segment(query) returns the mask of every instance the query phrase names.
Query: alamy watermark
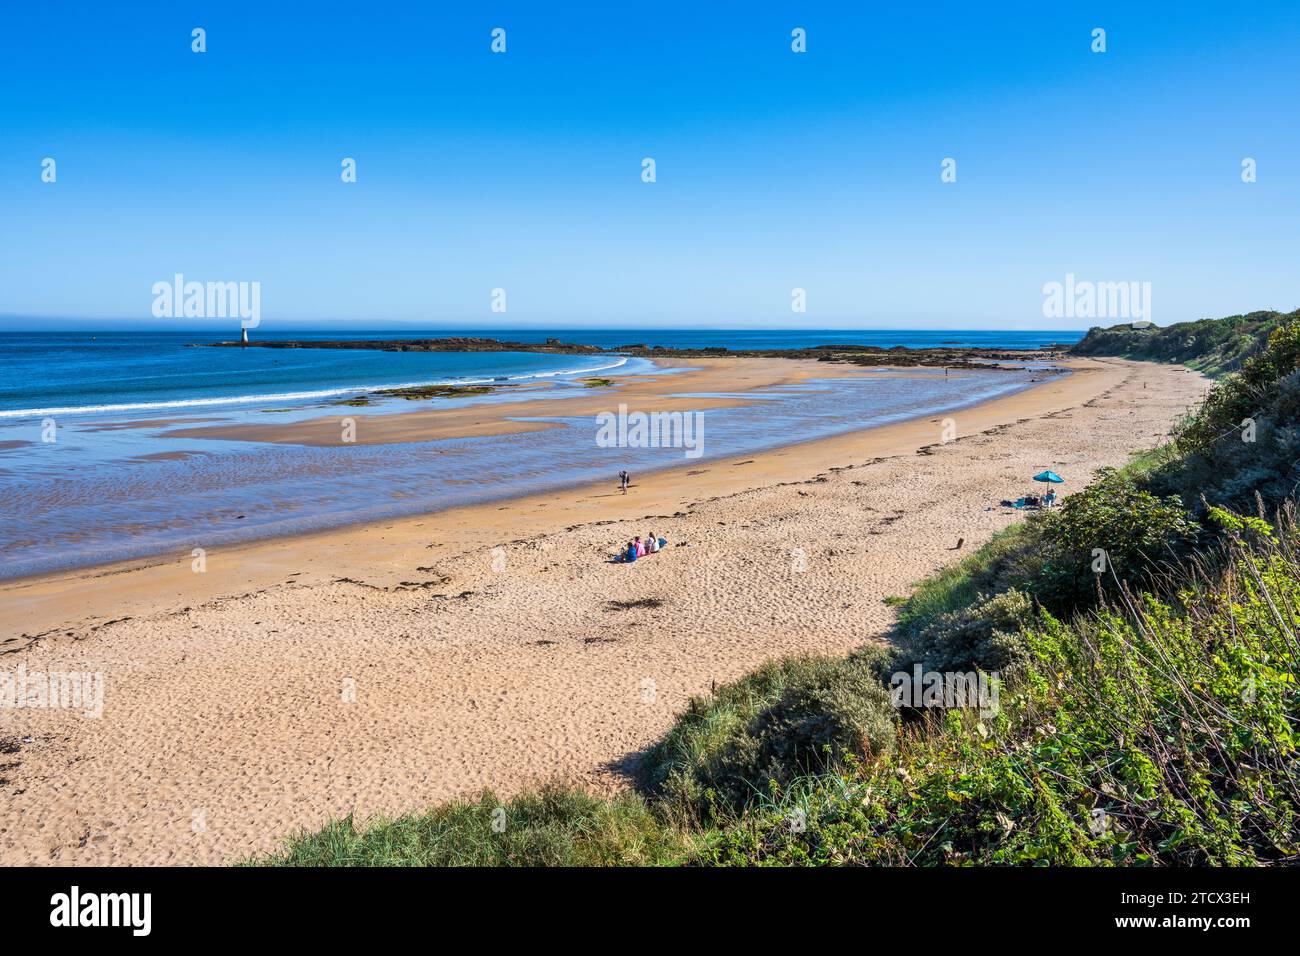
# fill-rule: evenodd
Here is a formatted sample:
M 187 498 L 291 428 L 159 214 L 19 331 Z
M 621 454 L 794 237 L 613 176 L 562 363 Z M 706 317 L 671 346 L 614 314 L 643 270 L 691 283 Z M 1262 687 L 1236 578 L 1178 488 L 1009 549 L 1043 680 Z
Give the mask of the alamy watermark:
M 182 273 L 176 273 L 171 282 L 161 281 L 154 283 L 151 290 L 154 297 L 151 314 L 158 318 L 241 318 L 241 328 L 256 328 L 260 323 L 260 281 L 244 281 L 208 282 L 186 281 Z
M 50 926 L 58 928 L 94 927 L 123 927 L 131 929 L 133 937 L 150 936 L 152 895 L 147 892 L 83 892 L 74 883 L 68 892 L 55 893 L 50 898 Z
M 94 672 L 28 671 L 25 663 L 19 663 L 15 671 L 0 671 L 0 709 L 48 709 L 81 710 L 84 717 L 94 719 L 100 718 L 103 712 L 104 678 L 102 673 Z
M 596 444 L 602 448 L 682 448 L 687 459 L 699 458 L 703 453 L 704 431 L 704 416 L 702 411 L 679 412 L 629 412 L 627 403 L 620 403 L 617 412 L 599 412 L 596 417 L 597 429 Z
M 995 716 L 999 713 L 999 681 L 997 672 L 990 674 L 982 671 L 960 672 L 924 671 L 920 664 L 915 664 L 912 672 L 900 671 L 893 674 L 890 679 L 891 699 L 895 707 L 976 709 L 983 718 Z
M 1121 319 L 1151 321 L 1151 283 L 1132 281 L 1108 282 L 1076 281 L 1074 273 L 1067 273 L 1064 282 L 1051 281 L 1043 285 L 1043 315 L 1047 318 Z

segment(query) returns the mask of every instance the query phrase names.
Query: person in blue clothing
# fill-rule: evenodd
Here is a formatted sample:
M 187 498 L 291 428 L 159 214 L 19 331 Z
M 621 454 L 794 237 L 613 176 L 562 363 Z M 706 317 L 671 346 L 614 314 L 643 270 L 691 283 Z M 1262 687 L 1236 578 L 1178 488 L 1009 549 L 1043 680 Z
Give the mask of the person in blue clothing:
M 629 542 L 623 557 L 625 562 L 633 562 L 637 560 L 637 548 L 635 542 Z

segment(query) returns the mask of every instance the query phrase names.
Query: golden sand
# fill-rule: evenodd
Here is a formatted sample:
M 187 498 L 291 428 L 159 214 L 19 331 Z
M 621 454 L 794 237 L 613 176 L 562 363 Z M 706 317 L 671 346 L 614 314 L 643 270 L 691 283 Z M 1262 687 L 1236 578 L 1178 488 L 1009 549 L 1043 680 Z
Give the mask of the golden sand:
M 1030 489 L 1030 475 L 1051 467 L 1076 491 L 1096 469 L 1156 444 L 1207 388 L 1203 378 L 1178 367 L 1099 360 L 1075 362 L 1076 374 L 954 414 L 959 440 L 940 445 L 940 421 L 921 419 L 761 453 L 644 475 L 624 497 L 611 482 L 402 520 L 210 551 L 205 574 L 192 573 L 189 553 L 1 583 L 0 670 L 103 672 L 104 715 L 96 720 L 62 710 L 0 710 L 0 740 L 18 744 L 0 762 L 0 864 L 215 863 L 274 848 L 286 834 L 345 814 L 404 813 L 489 786 L 502 795 L 557 776 L 606 790 L 624 785 L 639 753 L 665 731 L 689 698 L 779 655 L 806 651 L 837 653 L 884 637 L 893 617 L 884 600 L 968 552 L 1018 515 L 997 505 Z M 766 387 L 780 370 L 729 359 L 709 391 Z M 669 540 L 665 551 L 628 566 L 608 560 L 629 537 L 653 530 Z M 433 420 L 448 428 L 457 415 L 423 411 L 417 430 L 424 441 Z M 646 598 L 663 601 L 653 609 L 618 610 L 616 603 Z

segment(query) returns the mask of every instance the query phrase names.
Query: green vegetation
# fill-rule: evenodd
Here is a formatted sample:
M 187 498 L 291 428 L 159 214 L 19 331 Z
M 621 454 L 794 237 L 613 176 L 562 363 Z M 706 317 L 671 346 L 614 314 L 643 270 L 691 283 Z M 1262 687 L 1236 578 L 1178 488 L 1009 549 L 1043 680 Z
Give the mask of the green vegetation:
M 557 866 L 646 865 L 680 861 L 687 846 L 680 835 L 660 824 L 642 799 L 633 793 L 605 801 L 572 788 L 549 786 L 503 804 L 487 793 L 476 801 L 457 801 L 423 815 L 374 820 L 358 831 L 350 816 L 315 833 L 291 840 L 286 853 L 246 861 L 258 865 L 311 866 Z
M 1189 417 L 1174 434 L 1177 457 L 1153 470 L 1148 480 L 1154 491 L 1179 495 L 1186 506 L 1201 517 L 1208 502 L 1240 511 L 1271 511 L 1296 494 L 1300 481 L 1300 345 L 1300 322 L 1277 328 L 1271 333 L 1268 347 L 1249 359 L 1238 373 L 1221 380 L 1196 415 Z
M 505 802 L 502 831 L 490 826 L 498 805 L 492 797 L 355 829 L 350 819 L 293 839 L 272 862 L 290 864 L 878 864 L 1257 865 L 1300 861 L 1300 536 L 1293 519 L 1300 435 L 1300 321 L 1272 326 L 1267 342 L 1236 350 L 1246 357 L 1164 448 L 1140 455 L 1125 469 L 1102 471 L 1085 490 L 1001 533 L 968 559 L 922 583 L 901 607 L 892 647 L 865 649 L 845 658 L 807 657 L 776 661 L 691 703 L 667 735 L 644 756 L 640 790 L 609 801 L 554 787 Z M 900 694 L 899 676 L 915 670 L 967 675 L 979 694 L 934 708 Z
M 1115 356 L 1140 360 L 1184 364 L 1210 375 L 1218 376 L 1238 369 L 1263 346 L 1274 329 L 1300 320 L 1300 309 L 1287 314 L 1271 311 L 1261 311 L 1219 319 L 1209 319 L 1174 324 L 1170 326 L 1135 329 L 1127 323 L 1106 328 L 1094 327 L 1071 350 L 1074 354 L 1096 356 Z
M 613 385 L 613 380 L 606 378 L 589 378 L 584 380 L 584 387 L 589 388 L 607 387 Z
M 1285 547 L 1235 550 L 1229 568 L 1172 604 L 1148 597 L 1067 626 L 1047 615 L 1026 634 L 1032 660 L 1010 693 L 1004 690 L 998 715 L 982 721 L 974 712 L 949 711 L 935 727 L 902 737 L 897 758 L 825 775 L 740 818 L 699 852 L 710 863 L 1011 864 L 1252 864 L 1293 861 L 1300 852 L 1300 792 L 1296 785 L 1296 638 L 1289 615 L 1300 609 L 1300 567 Z
M 661 809 L 678 825 L 727 820 L 767 793 L 778 793 L 800 776 L 827 771 L 847 758 L 865 758 L 890 754 L 895 744 L 897 715 L 882 681 L 890 655 L 874 647 L 844 659 L 806 657 L 770 662 L 754 673 L 703 698 L 692 699 L 687 712 L 645 759 L 648 788 L 660 797 Z
M 1201 530 L 1176 496 L 1159 497 L 1139 485 L 1133 475 L 1112 469 L 1102 469 L 1088 488 L 1065 499 L 1059 511 L 1041 525 L 1039 565 L 1034 575 L 1034 593 L 1040 602 L 1058 611 L 1075 611 L 1090 607 L 1108 583 L 1145 586 L 1162 566 L 1185 559 Z

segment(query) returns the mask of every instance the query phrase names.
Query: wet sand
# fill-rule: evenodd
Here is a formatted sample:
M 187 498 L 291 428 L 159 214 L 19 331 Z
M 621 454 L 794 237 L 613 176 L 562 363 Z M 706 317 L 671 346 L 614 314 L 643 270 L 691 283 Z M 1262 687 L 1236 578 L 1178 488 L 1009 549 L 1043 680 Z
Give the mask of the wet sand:
M 593 416 L 625 402 L 633 412 L 703 411 L 752 404 L 762 399 L 733 397 L 686 397 L 679 393 L 751 392 L 804 382 L 808 379 L 871 376 L 898 372 L 870 370 L 849 364 L 783 359 L 655 359 L 658 367 L 684 370 L 671 374 L 619 377 L 616 389 L 575 390 L 572 396 L 555 399 L 477 404 L 438 409 L 438 401 L 412 402 L 413 410 L 396 413 L 366 414 L 363 407 L 339 406 L 335 412 L 292 423 L 215 425 L 171 430 L 166 437 L 219 439 L 337 447 L 343 443 L 341 424 L 345 418 L 355 424 L 349 440 L 357 444 L 385 444 L 509 434 L 558 427 L 551 423 L 513 419 Z M 501 390 L 498 395 L 541 387 L 532 385 Z M 997 376 L 997 371 L 973 373 Z
M 103 716 L 94 720 L 66 710 L 0 710 L 0 740 L 16 748 L 0 759 L 0 863 L 215 863 L 273 848 L 286 833 L 344 814 L 402 813 L 489 786 L 502 794 L 556 776 L 607 790 L 623 786 L 638 754 L 667 728 L 691 695 L 737 677 L 769 657 L 800 651 L 840 652 L 884 637 L 893 615 L 885 599 L 962 555 L 1019 516 L 996 505 L 1031 489 L 1030 475 L 1049 467 L 1066 477 L 1065 494 L 1078 489 L 1095 469 L 1157 444 L 1208 383 L 1180 367 L 1081 359 L 1071 376 L 952 414 L 958 440 L 942 443 L 942 420 L 933 417 L 644 476 L 623 497 L 612 482 L 367 526 L 212 550 L 197 574 L 190 553 L 1 583 L 0 671 L 89 671 L 105 676 Z M 628 566 L 609 561 L 624 541 L 653 530 L 669 539 L 667 551 Z M 651 597 L 664 603 L 654 609 L 620 610 L 615 603 Z

